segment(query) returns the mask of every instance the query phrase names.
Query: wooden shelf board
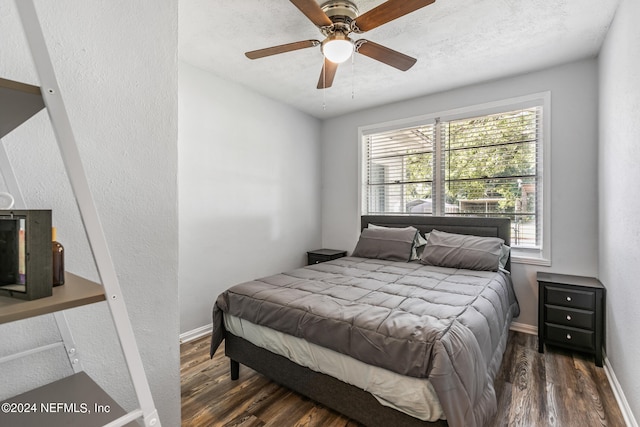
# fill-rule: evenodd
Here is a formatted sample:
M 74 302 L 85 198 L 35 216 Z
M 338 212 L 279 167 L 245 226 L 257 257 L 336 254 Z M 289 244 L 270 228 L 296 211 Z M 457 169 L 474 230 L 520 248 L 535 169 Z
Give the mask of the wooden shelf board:
M 45 107 L 40 88 L 39 87 L 0 78 L 0 138 L 2 138 L 26 121 Z
M 0 296 L 0 324 L 37 316 L 71 308 L 103 301 L 105 300 L 104 288 L 101 285 L 66 271 L 65 276 L 65 285 L 54 287 L 52 296 L 29 301 L 22 300 L 5 296 Z
M 93 427 L 103 426 L 116 419 L 126 414 L 125 410 L 114 401 L 107 393 L 84 372 L 80 372 L 6 400 L 2 404 L 16 404 L 23 408 L 28 404 L 30 412 L 14 407 L 15 411 L 0 411 L 0 425 L 5 426 L 23 427 L 36 426 L 60 427 L 73 426 Z M 138 426 L 137 422 L 133 421 L 125 426 Z

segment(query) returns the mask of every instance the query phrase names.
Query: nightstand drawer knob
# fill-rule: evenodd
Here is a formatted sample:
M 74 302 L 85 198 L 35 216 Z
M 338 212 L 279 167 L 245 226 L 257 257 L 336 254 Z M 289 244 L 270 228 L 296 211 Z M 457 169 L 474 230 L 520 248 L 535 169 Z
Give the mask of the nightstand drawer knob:
M 566 318 L 569 322 L 570 321 L 572 320 L 572 317 L 569 315 L 567 315 Z
M 572 299 L 569 295 L 567 298 L 566 296 L 566 300 L 569 302 L 573 300 Z
M 572 340 L 570 339 L 572 338 L 570 334 L 567 334 L 566 337 L 568 340 Z

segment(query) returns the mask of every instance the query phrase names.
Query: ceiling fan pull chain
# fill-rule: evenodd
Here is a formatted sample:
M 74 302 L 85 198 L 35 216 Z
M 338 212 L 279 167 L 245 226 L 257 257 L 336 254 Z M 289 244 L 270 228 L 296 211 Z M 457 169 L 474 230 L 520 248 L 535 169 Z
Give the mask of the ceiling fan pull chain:
M 355 50 L 352 54 L 351 58 L 352 72 L 351 81 L 352 79 L 352 85 L 351 98 L 354 99 L 355 99 Z
M 326 111 L 326 70 L 324 64 L 324 57 L 323 60 L 322 74 L 323 82 L 323 88 L 322 92 L 323 96 L 323 104 L 322 102 L 323 111 Z
M 354 44 L 354 52 L 352 55 L 352 93 L 351 95 L 352 99 L 355 99 L 355 54 L 359 52 L 360 47 L 368 41 L 364 39 L 358 39 Z

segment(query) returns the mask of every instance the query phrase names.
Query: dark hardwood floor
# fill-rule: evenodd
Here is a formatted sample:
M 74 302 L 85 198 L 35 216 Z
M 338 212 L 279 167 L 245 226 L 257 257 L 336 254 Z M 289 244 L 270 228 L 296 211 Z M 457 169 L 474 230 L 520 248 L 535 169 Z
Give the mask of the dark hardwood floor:
M 555 348 L 546 348 L 544 355 L 537 352 L 537 336 L 511 332 L 501 368 L 496 378 L 495 384 L 498 401 L 498 411 L 490 426 L 529 426 L 587 427 L 604 426 L 623 427 L 625 423 L 603 369 L 595 366 L 592 357 L 571 353 Z M 219 426 L 258 426 L 355 427 L 359 424 L 278 385 L 246 367 L 240 367 L 240 380 L 234 382 L 229 379 L 229 363 L 222 344 L 213 359 L 209 359 L 209 336 L 181 345 L 182 427 Z

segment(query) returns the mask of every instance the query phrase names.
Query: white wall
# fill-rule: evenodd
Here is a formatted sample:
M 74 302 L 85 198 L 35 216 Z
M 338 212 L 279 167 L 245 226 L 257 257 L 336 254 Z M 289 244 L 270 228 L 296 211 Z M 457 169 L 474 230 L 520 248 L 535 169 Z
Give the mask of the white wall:
M 95 2 L 68 0 L 52 2 L 37 0 L 36 5 L 91 188 L 106 235 L 154 398 L 163 426 L 180 425 L 180 410 L 177 284 L 178 241 L 177 196 L 177 0 L 159 3 L 151 0 Z M 96 279 L 96 272 L 46 113 L 41 112 L 3 140 L 29 208 L 52 208 L 59 241 L 65 245 L 67 270 Z M 124 406 L 130 409 L 137 405 L 105 302 L 67 311 L 85 369 Z M 0 400 L 72 372 L 62 350 L 16 361 L 1 366 Z M 12 1 L 0 0 L 0 77 L 38 84 Z M 52 315 L 0 325 L 0 356 L 55 340 L 57 336 Z
M 640 16 L 640 3 L 635 0 L 622 0 L 601 52 L 599 60 L 600 67 L 599 194 L 599 234 L 600 238 L 599 263 L 600 279 L 607 288 L 607 301 L 606 354 L 636 420 L 640 420 L 640 366 L 637 359 L 640 354 L 640 312 L 637 305 L 640 300 L 640 286 L 638 282 L 640 275 L 640 199 L 636 190 L 637 184 L 640 180 L 640 57 L 640 28 L 637 21 Z
M 183 333 L 210 324 L 213 303 L 218 295 L 231 285 L 298 267 L 306 264 L 306 251 L 320 247 L 320 124 L 317 119 L 189 65 L 181 63 L 179 75 L 180 255 L 180 287 L 181 329 Z
M 457 89 L 342 116 L 324 121 L 322 128 L 322 213 L 323 246 L 353 251 L 359 235 L 358 164 L 358 127 L 448 110 L 540 92 L 551 91 L 551 222 L 552 226 L 551 247 L 551 268 L 514 263 L 512 270 L 516 291 L 521 307 L 521 316 L 515 321 L 537 327 L 537 291 L 536 272 L 542 270 L 583 275 L 597 274 L 597 132 L 597 64 L 594 58 L 506 79 Z

